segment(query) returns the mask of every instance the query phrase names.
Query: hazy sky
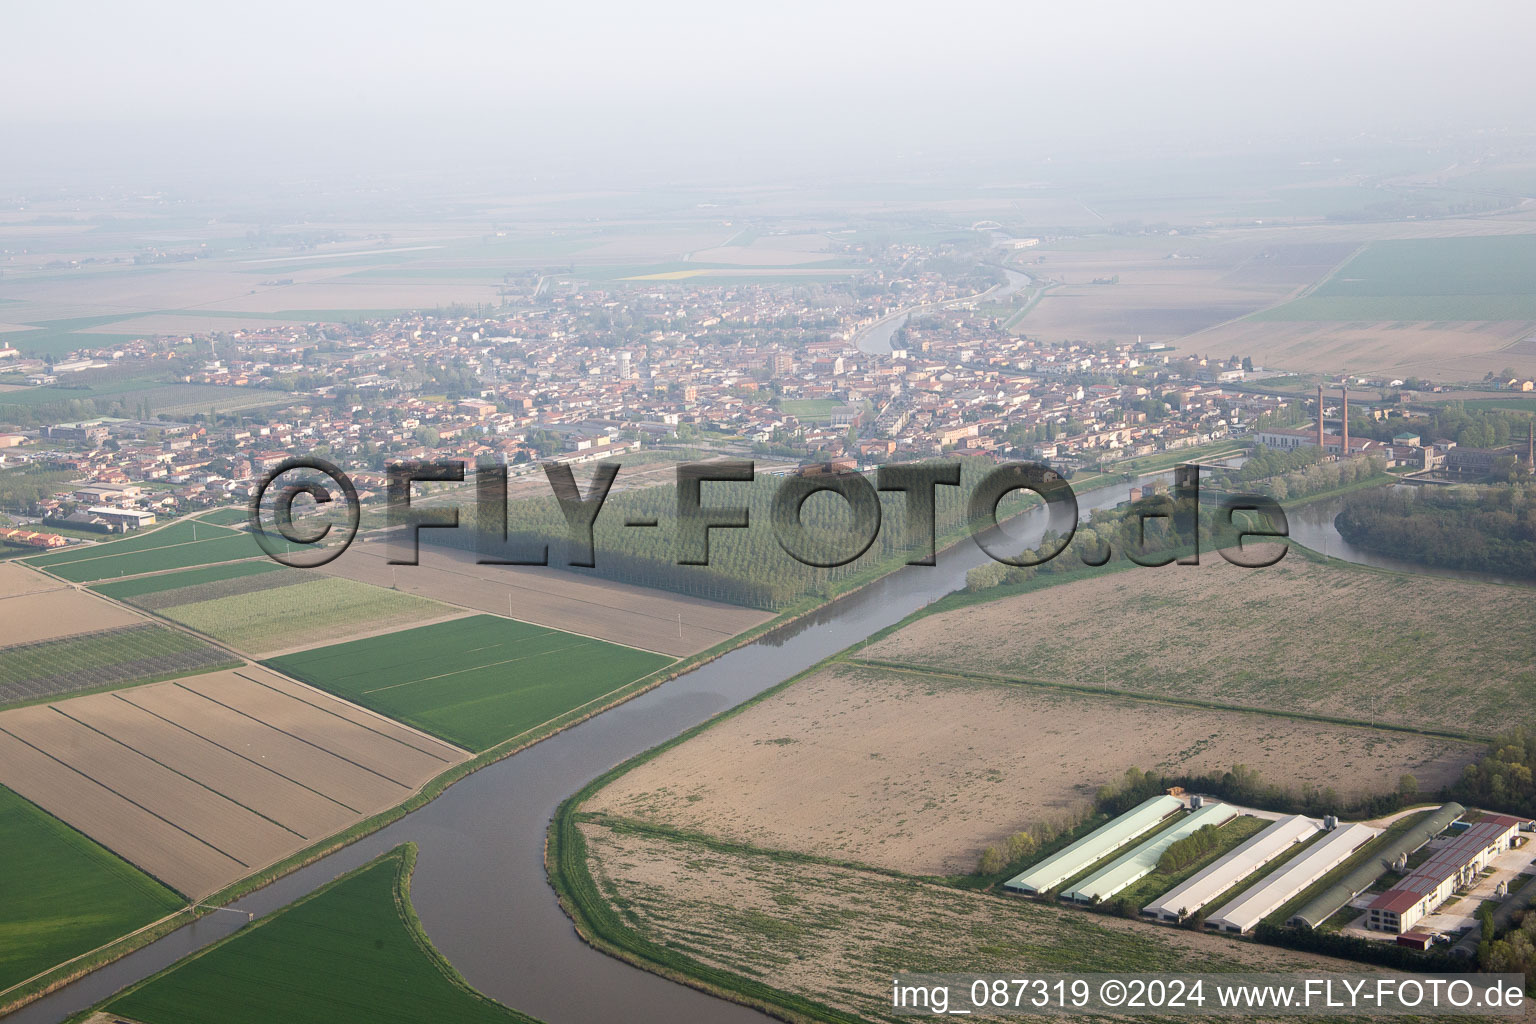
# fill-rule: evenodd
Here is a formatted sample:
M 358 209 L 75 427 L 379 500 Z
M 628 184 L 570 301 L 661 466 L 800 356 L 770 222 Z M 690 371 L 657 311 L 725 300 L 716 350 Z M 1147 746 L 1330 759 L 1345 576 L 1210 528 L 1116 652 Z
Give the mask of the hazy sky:
M 40 167 L 90 154 L 116 161 L 308 160 L 425 163 L 459 153 L 553 165 L 574 157 L 657 171 L 673 160 L 787 160 L 791 164 L 938 149 L 1003 156 L 1166 143 L 1220 147 L 1273 139 L 1536 125 L 1536 95 L 1527 72 L 1536 5 L 1526 1 L 1451 4 L 1404 0 L 1221 2 L 972 3 L 632 2 L 549 3 L 364 0 L 242 3 L 144 1 L 11 4 L 6 11 L 0 130 L 21 143 L 6 159 Z

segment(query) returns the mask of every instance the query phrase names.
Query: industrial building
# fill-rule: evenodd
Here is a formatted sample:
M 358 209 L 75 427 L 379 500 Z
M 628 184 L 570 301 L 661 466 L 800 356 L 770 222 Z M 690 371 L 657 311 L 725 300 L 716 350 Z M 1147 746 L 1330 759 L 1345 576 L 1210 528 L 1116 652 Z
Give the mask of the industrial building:
M 1064 894 L 1065 898 L 1084 903 L 1097 903 L 1112 896 L 1150 874 L 1156 869 L 1163 854 L 1170 846 L 1205 826 L 1220 826 L 1238 816 L 1237 809 L 1225 804 L 1215 803 L 1202 806 L 1171 827 L 1157 834 L 1095 873 Z
M 1051 890 L 1144 834 L 1184 806 L 1177 797 L 1162 795 L 1147 800 L 1004 883 L 1006 889 L 1033 894 Z
M 1143 914 L 1169 922 L 1177 922 L 1194 913 L 1297 844 L 1313 837 L 1322 826 L 1320 822 L 1302 815 L 1292 815 L 1279 819 L 1142 910 Z
M 156 520 L 155 514 L 147 511 L 127 509 L 110 506 L 97 506 L 88 509 L 88 513 L 122 529 L 135 529 L 154 524 Z
M 1308 902 L 1287 920 L 1288 924 L 1316 928 L 1360 894 L 1370 888 L 1387 871 L 1459 820 L 1466 810 L 1460 803 L 1450 802 L 1422 817 L 1403 832 L 1374 849 L 1371 855 Z
M 1382 830 L 1361 824 L 1349 824 L 1334 829 L 1280 869 L 1265 878 L 1216 911 L 1206 922 L 1207 927 L 1235 933 L 1245 933 L 1347 859 L 1364 844 L 1379 835 Z
M 1371 929 L 1402 934 L 1437 908 L 1460 889 L 1474 881 L 1494 857 L 1510 848 L 1512 840 L 1522 825 L 1521 819 L 1505 815 L 1487 814 L 1449 842 L 1433 852 L 1426 860 L 1369 904 L 1366 925 Z

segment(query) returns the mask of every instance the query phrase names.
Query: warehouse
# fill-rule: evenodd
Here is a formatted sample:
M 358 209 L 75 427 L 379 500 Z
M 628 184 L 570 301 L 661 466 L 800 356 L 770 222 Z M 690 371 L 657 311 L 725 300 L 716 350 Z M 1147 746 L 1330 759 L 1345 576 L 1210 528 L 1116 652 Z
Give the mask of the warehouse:
M 1372 850 L 1372 854 L 1323 891 L 1317 894 L 1287 920 L 1288 924 L 1316 928 L 1367 889 L 1403 858 L 1413 854 L 1455 822 L 1466 812 L 1460 803 L 1450 802 L 1415 821 L 1404 831 Z
M 1292 815 L 1278 820 L 1218 860 L 1168 892 L 1159 900 L 1142 909 L 1142 913 L 1168 922 L 1178 922 L 1201 908 L 1297 844 L 1312 838 L 1321 827 L 1321 823 L 1301 815 Z
M 1368 907 L 1367 928 L 1401 934 L 1437 908 L 1461 888 L 1472 883 L 1493 858 L 1510 848 L 1512 840 L 1522 824 L 1521 818 L 1489 813 L 1437 850 L 1390 889 L 1374 899 Z
M 1237 817 L 1237 809 L 1225 804 L 1216 803 L 1202 806 L 1173 826 L 1159 833 L 1092 875 L 1063 895 L 1067 898 L 1082 903 L 1097 903 L 1112 896 L 1150 874 L 1156 869 L 1163 854 L 1170 846 L 1205 826 L 1220 826 Z
M 1184 807 L 1177 797 L 1162 795 L 1147 800 L 1006 882 L 1004 888 L 1031 894 L 1049 891 L 1139 837 Z
M 1238 933 L 1248 932 L 1265 918 L 1346 860 L 1363 845 L 1380 834 L 1381 830 L 1361 824 L 1350 824 L 1336 828 L 1277 871 L 1250 888 L 1216 912 L 1206 923 L 1207 927 Z

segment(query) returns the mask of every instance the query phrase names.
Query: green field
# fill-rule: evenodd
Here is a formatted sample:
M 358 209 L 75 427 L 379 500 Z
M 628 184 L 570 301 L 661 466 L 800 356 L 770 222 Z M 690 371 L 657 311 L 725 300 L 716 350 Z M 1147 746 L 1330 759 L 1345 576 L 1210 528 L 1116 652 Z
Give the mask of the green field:
M 1255 314 L 1251 319 L 1273 321 L 1487 321 L 1536 319 L 1536 279 L 1529 269 L 1536 264 L 1536 235 L 1483 236 L 1392 240 L 1373 242 L 1339 268 L 1316 289 L 1298 300 Z
M 829 399 L 807 399 L 803 400 L 786 400 L 779 403 L 782 412 L 800 419 L 828 419 L 837 411 L 843 409 L 845 403 Z
M 226 563 L 202 568 L 163 573 L 126 580 L 96 584 L 92 589 L 116 600 L 132 602 L 134 598 L 194 586 L 264 574 L 276 571 L 284 571 L 285 567 L 270 560 Z
M 197 517 L 199 521 L 225 526 L 241 526 L 249 520 L 249 509 L 243 506 L 214 509 Z
M 273 668 L 473 750 L 481 751 L 581 706 L 670 663 L 668 657 L 490 615 L 478 615 L 275 658 L 266 663 Z
M 401 846 L 377 860 L 174 966 L 111 1001 L 107 1010 L 149 1024 L 203 1024 L 214 1019 L 224 1024 L 417 1024 L 478 1024 L 482 1022 L 533 1022 L 530 1018 L 473 991 L 432 947 L 410 904 L 409 880 L 415 849 Z
M 153 622 L 100 632 L 13 645 L 0 649 L 0 705 L 34 702 L 55 696 L 122 687 L 239 665 L 230 654 L 186 633 Z
M 182 907 L 182 898 L 104 848 L 7 789 L 0 787 L 0 863 L 4 863 L 4 884 L 0 886 L 0 989 L 8 988 L 48 968 L 93 949 Z
M 315 575 L 305 578 L 303 570 L 288 570 L 299 581 L 291 585 L 154 608 L 157 613 L 243 651 L 262 652 L 306 646 L 371 629 L 399 628 L 448 615 L 456 609 L 432 600 L 343 578 Z
M 146 573 L 185 568 L 265 555 L 251 535 L 211 523 L 184 522 L 99 545 L 75 548 L 27 559 L 28 563 L 47 570 L 71 582 L 87 583 Z M 286 547 L 303 550 L 279 540 Z

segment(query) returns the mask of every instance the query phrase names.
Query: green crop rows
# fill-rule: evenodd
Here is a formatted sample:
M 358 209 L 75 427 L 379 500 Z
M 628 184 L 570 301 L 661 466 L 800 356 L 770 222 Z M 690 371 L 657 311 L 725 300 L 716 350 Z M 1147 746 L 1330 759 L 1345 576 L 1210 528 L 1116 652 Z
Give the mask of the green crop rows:
M 0 886 L 0 989 L 7 988 L 50 967 L 80 955 L 176 910 L 183 904 L 179 896 L 107 850 L 9 790 L 0 787 L 0 858 L 6 883 Z
M 473 750 L 482 750 L 593 700 L 670 663 L 671 658 L 581 636 L 488 615 L 478 615 L 280 657 L 268 662 L 273 668 Z
M 410 904 L 409 879 L 415 850 L 402 846 L 304 899 L 155 976 L 111 1002 L 108 1011 L 150 1024 L 201 1024 L 214 1019 L 226 1024 L 416 1024 L 532 1023 L 532 1019 L 473 991 L 431 946 Z

